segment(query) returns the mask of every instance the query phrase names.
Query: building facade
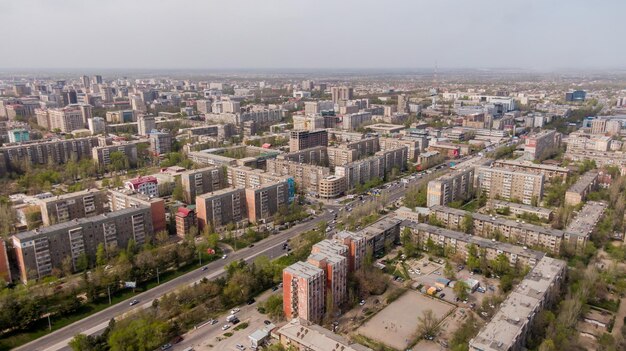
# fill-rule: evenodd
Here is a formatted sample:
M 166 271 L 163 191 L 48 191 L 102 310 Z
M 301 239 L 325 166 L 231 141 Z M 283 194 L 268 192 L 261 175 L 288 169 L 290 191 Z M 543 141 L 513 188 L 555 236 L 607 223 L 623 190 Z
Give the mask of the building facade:
M 511 170 L 489 167 L 479 167 L 477 170 L 478 185 L 481 191 L 485 193 L 489 198 L 500 198 L 508 200 L 517 200 L 527 205 L 535 205 L 542 200 L 544 183 L 544 175 L 531 173 L 510 171 Z

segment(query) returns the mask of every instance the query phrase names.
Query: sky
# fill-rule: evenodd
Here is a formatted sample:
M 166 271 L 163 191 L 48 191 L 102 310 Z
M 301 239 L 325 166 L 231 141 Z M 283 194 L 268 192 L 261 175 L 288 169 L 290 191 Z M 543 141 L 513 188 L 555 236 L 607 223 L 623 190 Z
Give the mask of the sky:
M 12 69 L 48 68 L 69 69 L 93 68 L 118 69 L 352 69 L 512 68 L 540 70 L 583 69 L 626 69 L 626 23 L 623 18 L 626 8 L 626 0 L 429 0 L 218 0 L 0 0 L 0 31 L 3 43 L 0 49 L 0 67 Z

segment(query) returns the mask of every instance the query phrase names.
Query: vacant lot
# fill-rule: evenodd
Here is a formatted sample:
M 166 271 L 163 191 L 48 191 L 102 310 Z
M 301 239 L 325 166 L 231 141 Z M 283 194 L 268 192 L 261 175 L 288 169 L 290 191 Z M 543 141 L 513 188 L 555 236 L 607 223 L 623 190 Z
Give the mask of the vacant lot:
M 432 310 L 437 317 L 441 318 L 447 314 L 453 307 L 438 300 L 427 297 L 415 291 L 410 290 L 398 299 L 385 308 L 375 316 L 358 329 L 358 333 L 371 339 L 396 349 L 401 350 L 405 350 L 409 345 L 414 337 L 418 324 L 418 317 L 422 316 L 422 312 L 428 309 Z

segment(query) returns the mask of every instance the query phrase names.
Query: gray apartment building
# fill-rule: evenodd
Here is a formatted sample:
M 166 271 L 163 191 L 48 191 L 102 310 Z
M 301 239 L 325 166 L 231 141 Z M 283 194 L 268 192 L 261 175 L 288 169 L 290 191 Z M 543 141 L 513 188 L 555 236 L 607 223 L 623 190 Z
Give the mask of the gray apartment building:
M 72 261 L 74 270 L 76 270 L 79 258 L 84 254 L 91 262 L 95 259 L 96 251 L 99 244 L 104 244 L 106 250 L 111 250 L 118 247 L 125 248 L 131 239 L 139 245 L 152 241 L 153 231 L 149 207 L 136 207 L 113 212 L 87 218 L 78 219 L 17 234 L 11 237 L 20 274 L 20 278 L 23 282 L 44 277 L 50 275 L 55 268 L 61 268 L 63 260 L 69 257 Z
M 105 168 L 111 164 L 111 160 L 110 155 L 115 152 L 120 152 L 126 156 L 129 162 L 129 166 L 133 168 L 137 166 L 138 155 L 137 148 L 137 143 L 124 143 L 126 144 L 121 144 L 101 146 L 95 147 L 92 150 L 92 157 L 96 165 L 101 168 Z
M 197 195 L 212 192 L 224 188 L 227 184 L 227 179 L 224 167 L 208 167 L 205 168 L 188 171 L 181 173 L 181 181 L 183 189 L 183 194 L 185 202 L 189 204 L 194 204 Z
M 36 141 L 0 147 L 0 153 L 4 154 L 7 165 L 7 169 L 14 169 L 19 166 L 23 162 L 33 165 L 56 164 L 66 164 L 70 159 L 79 160 L 86 158 L 91 158 L 91 148 L 98 146 L 98 137 L 88 137 L 84 138 L 79 138 L 58 140 Z
M 40 208 L 42 220 L 44 226 L 49 226 L 53 224 L 61 223 L 76 219 L 89 217 L 101 214 L 107 212 L 107 197 L 104 191 L 96 189 L 88 189 L 82 191 L 50 197 L 36 201 Z
M 232 222 L 237 223 L 243 221 L 247 216 L 245 187 L 236 187 L 234 188 L 227 188 L 212 192 L 199 195 L 196 196 L 196 211 L 199 230 L 203 230 L 209 222 L 214 227 L 220 227 Z

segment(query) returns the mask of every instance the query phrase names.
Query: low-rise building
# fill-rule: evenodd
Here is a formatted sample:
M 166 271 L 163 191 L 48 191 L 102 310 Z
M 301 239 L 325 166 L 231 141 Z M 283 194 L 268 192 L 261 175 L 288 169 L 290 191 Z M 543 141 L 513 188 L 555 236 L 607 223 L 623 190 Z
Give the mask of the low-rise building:
M 374 351 L 362 345 L 349 342 L 349 340 L 318 325 L 307 322 L 301 319 L 293 319 L 277 331 L 280 343 L 286 347 L 293 347 L 297 350 L 302 351 L 308 350 L 311 351 Z
M 330 175 L 319 180 L 319 196 L 325 199 L 329 199 L 338 197 L 346 191 L 346 180 L 344 176 Z
M 584 201 L 589 193 L 597 189 L 598 183 L 598 172 L 594 170 L 589 171 L 583 175 L 566 191 L 565 196 L 565 204 L 570 205 L 576 205 Z
M 564 261 L 547 257 L 543 257 L 514 290 L 508 296 L 492 318 L 469 343 L 469 349 L 473 351 L 501 351 L 505 350 L 516 351 L 523 350 L 528 335 L 538 314 L 557 299 L 560 287 L 565 278 L 567 266 Z
M 126 188 L 148 196 L 155 197 L 159 196 L 158 185 L 158 181 L 156 177 L 152 176 L 139 176 L 139 177 L 126 181 L 125 186 Z
M 473 224 L 473 234 L 483 237 L 539 249 L 556 254 L 558 254 L 563 250 L 564 246 L 568 246 L 577 251 L 581 251 L 585 246 L 588 239 L 588 235 L 582 235 L 578 232 L 564 231 L 526 223 L 520 220 L 512 220 L 494 216 L 476 213 L 472 213 L 462 210 L 441 206 L 434 206 L 430 208 L 432 215 L 447 228 L 454 230 L 461 230 L 464 218 L 471 217 Z
M 197 223 L 197 218 L 195 212 L 194 205 L 189 207 L 181 207 L 177 210 L 175 218 L 176 222 L 176 233 L 178 237 L 185 238 L 190 232 L 192 227 L 196 227 Z

